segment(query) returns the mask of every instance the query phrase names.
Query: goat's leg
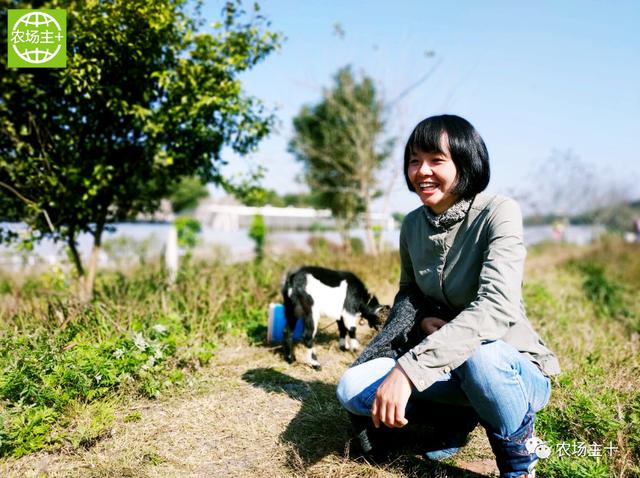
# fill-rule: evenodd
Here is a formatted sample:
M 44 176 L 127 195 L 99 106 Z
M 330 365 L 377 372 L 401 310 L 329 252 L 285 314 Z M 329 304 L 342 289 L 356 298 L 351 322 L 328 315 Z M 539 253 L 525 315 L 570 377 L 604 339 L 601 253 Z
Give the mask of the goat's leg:
M 315 369 L 320 371 L 321 366 L 317 359 L 317 357 L 314 346 L 314 342 L 319 320 L 319 315 L 312 313 L 305 316 L 303 340 L 306 347 L 306 363 Z
M 293 363 L 295 360 L 294 346 L 293 337 L 293 331 L 287 322 L 283 329 L 284 341 L 283 343 L 284 347 L 284 352 L 285 358 L 288 363 Z
M 339 342 L 340 350 L 347 350 L 346 340 L 347 330 L 345 326 L 344 321 L 342 317 L 340 317 L 340 319 L 336 321 L 338 326 L 339 334 Z
M 345 342 L 345 348 L 348 350 L 356 351 L 359 349 L 360 345 L 356 337 L 356 327 L 357 319 L 356 315 L 343 310 L 342 317 L 344 323 L 344 327 L 348 332 L 349 336 L 349 340 Z
M 348 332 L 349 334 L 350 348 L 353 352 L 358 350 L 360 346 L 359 342 L 356 337 L 356 327 L 355 325 L 351 327 L 350 327 Z

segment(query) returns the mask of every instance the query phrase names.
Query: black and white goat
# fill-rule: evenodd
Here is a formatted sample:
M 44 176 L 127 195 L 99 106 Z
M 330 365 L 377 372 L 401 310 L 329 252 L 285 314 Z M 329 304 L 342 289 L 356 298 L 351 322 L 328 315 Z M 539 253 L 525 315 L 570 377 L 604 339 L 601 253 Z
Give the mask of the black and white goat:
M 286 360 L 291 363 L 295 360 L 293 345 L 293 332 L 298 318 L 303 319 L 303 341 L 307 349 L 305 361 L 315 369 L 321 369 L 314 348 L 314 339 L 318 329 L 320 317 L 324 316 L 337 321 L 340 338 L 340 348 L 344 350 L 356 350 L 360 347 L 356 336 L 356 325 L 358 318 L 367 320 L 370 326 L 376 328 L 383 323 L 390 307 L 380 305 L 377 298 L 368 292 L 362 281 L 354 273 L 311 266 L 304 266 L 288 272 L 282 288 L 286 324 L 284 330 L 284 352 Z

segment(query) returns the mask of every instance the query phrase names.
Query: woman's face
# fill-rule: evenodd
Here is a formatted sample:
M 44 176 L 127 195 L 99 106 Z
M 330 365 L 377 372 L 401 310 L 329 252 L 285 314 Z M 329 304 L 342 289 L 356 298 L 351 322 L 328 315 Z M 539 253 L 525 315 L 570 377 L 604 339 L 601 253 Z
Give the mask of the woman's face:
M 457 201 L 458 196 L 451 192 L 456 185 L 457 169 L 450 155 L 446 136 L 442 135 L 440 148 L 442 153 L 435 152 L 431 153 L 416 151 L 409 157 L 408 176 L 414 188 L 424 205 L 428 206 L 435 214 L 440 214 L 445 211 Z

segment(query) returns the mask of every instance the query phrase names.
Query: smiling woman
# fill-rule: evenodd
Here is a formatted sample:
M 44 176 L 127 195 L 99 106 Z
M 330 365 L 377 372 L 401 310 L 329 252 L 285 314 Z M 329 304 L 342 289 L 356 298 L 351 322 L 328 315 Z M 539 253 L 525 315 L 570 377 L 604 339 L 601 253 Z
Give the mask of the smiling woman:
M 452 115 L 443 115 L 425 119 L 417 125 L 407 141 L 404 154 L 404 174 L 409 190 L 417 193 L 424 205 L 437 214 L 442 213 L 460 199 L 469 199 L 481 192 L 487 187 L 490 177 L 489 156 L 483 140 L 473 126 L 463 118 Z
M 371 341 L 350 369 L 345 372 L 338 385 L 337 398 L 350 413 L 364 451 L 384 452 L 390 446 L 388 433 L 376 433 L 380 427 L 401 428 L 411 422 L 426 422 L 438 429 L 436 442 L 423 444 L 426 457 L 435 460 L 448 459 L 465 444 L 468 435 L 479 422 L 485 429 L 495 455 L 501 478 L 532 477 L 538 457 L 536 450 L 542 443 L 533 436 L 535 415 L 546 405 L 550 396 L 550 376 L 560 372 L 557 359 L 534 331 L 524 312 L 521 287 L 525 256 L 520 209 L 513 199 L 484 193 L 490 177 L 488 152 L 482 138 L 468 121 L 452 114 L 424 119 L 412 132 L 405 147 L 404 172 L 408 188 L 417 194 L 424 205 L 405 216 L 400 237 L 401 274 L 399 288 L 389 318 L 380 334 Z

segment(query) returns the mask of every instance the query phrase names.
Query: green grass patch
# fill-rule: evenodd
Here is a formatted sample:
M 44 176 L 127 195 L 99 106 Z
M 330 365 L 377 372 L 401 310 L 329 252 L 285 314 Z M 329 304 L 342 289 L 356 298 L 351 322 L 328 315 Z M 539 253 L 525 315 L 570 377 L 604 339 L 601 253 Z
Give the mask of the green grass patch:
M 540 462 L 537 469 L 539 475 L 550 478 L 609 478 L 613 476 L 611 468 L 607 461 L 594 457 L 571 456 L 560 458 L 551 458 L 545 461 Z

